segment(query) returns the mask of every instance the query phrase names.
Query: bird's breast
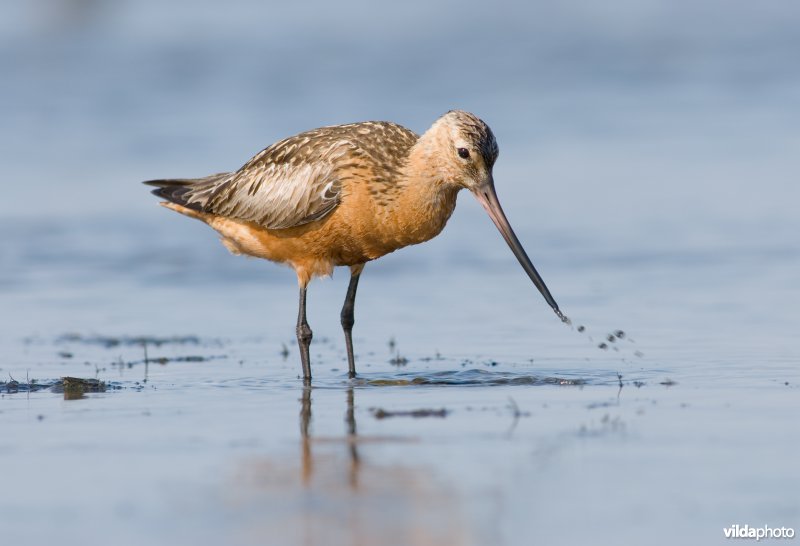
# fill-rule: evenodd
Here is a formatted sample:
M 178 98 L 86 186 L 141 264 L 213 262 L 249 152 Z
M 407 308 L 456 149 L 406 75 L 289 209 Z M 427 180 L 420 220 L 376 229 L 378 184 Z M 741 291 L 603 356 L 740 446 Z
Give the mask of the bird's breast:
M 369 193 L 362 197 L 359 209 L 369 211 L 369 217 L 358 219 L 351 224 L 363 243 L 365 253 L 374 259 L 403 247 L 421 243 L 430 240 L 441 232 L 453 212 L 456 202 L 457 188 L 431 187 L 416 188 L 412 186 L 401 188 L 388 195 Z

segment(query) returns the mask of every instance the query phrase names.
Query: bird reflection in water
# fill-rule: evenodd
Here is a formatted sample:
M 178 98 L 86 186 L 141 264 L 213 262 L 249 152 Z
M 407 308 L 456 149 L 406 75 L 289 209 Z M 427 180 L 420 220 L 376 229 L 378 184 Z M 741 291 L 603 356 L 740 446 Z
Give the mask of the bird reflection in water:
M 478 543 L 470 538 L 470 528 L 460 508 L 462 499 L 446 483 L 432 475 L 429 468 L 389 461 L 381 457 L 369 457 L 369 450 L 380 450 L 387 442 L 410 455 L 422 447 L 418 438 L 406 435 L 364 434 L 364 425 L 359 436 L 356 422 L 355 389 L 315 389 L 307 386 L 298 391 L 300 457 L 265 454 L 244 462 L 239 468 L 230 499 L 238 509 L 237 536 L 253 537 L 253 543 L 287 544 L 324 544 L 328 546 L 363 544 L 378 546 L 413 546 L 420 545 L 455 546 Z M 332 401 L 344 419 L 344 428 L 338 418 L 332 427 L 325 417 L 330 415 Z M 374 428 L 385 431 L 390 428 L 384 422 Z M 314 419 L 313 404 L 318 406 L 317 420 Z
M 300 426 L 302 450 L 302 464 L 301 473 L 303 486 L 310 486 L 314 471 L 314 464 L 311 444 L 313 440 L 310 432 L 312 417 L 312 388 L 309 384 L 302 388 L 300 416 Z M 360 462 L 357 443 L 358 443 L 354 404 L 354 387 L 349 387 L 346 391 L 347 406 L 345 415 L 346 433 L 345 441 L 348 445 L 349 457 L 349 486 L 354 490 L 358 488 L 358 477 Z

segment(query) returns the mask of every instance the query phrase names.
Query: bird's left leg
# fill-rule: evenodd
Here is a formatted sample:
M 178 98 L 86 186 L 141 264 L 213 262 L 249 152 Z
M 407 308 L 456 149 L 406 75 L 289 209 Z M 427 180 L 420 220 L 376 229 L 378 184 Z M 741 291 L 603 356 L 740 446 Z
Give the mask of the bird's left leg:
M 311 376 L 309 351 L 313 334 L 306 318 L 306 294 L 307 282 L 300 282 L 299 310 L 296 331 L 301 358 L 303 374 L 303 378 L 306 383 L 310 382 Z
M 352 331 L 354 323 L 354 306 L 357 288 L 360 276 L 365 264 L 359 264 L 350 267 L 351 271 L 351 277 L 343 307 L 341 311 L 341 322 L 345 336 L 350 379 L 356 377 L 352 338 Z

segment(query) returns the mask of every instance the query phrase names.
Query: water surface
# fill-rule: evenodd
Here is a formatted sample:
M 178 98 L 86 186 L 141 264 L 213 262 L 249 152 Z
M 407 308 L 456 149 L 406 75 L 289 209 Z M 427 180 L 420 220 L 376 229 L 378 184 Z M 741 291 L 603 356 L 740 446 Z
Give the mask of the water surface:
M 318 6 L 312 21 L 304 8 L 240 1 L 220 12 L 214 3 L 42 2 L 19 4 L 0 25 L 5 131 L 0 135 L 4 198 L 0 203 L 0 462 L 0 524 L 8 544 L 309 544 L 715 544 L 731 524 L 800 528 L 797 414 L 800 354 L 797 338 L 800 268 L 798 162 L 797 8 L 790 4 L 615 2 L 590 9 L 570 2 L 526 7 L 414 3 L 379 9 L 362 2 Z M 498 193 L 513 226 L 573 327 L 564 327 L 550 311 L 471 196 L 463 195 L 447 228 L 438 239 L 367 265 L 359 290 L 355 332 L 358 378 L 350 381 L 338 317 L 347 282 L 346 270 L 312 285 L 309 295 L 314 385 L 303 388 L 294 336 L 297 285 L 290 269 L 229 255 L 209 228 L 159 208 L 139 181 L 161 176 L 197 176 L 235 168 L 273 140 L 314 126 L 365 119 L 392 119 L 419 131 L 454 106 L 472 110 L 492 124 L 502 151 L 495 171 Z M 100 380 L 105 389 L 65 390 L 63 377 Z M 627 335 L 611 343 L 606 336 L 621 328 Z

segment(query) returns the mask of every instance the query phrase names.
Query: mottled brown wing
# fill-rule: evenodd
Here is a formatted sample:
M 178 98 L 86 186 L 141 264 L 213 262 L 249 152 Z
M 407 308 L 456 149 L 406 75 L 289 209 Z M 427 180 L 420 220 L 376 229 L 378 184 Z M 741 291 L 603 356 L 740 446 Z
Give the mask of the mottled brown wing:
M 201 179 L 158 180 L 145 182 L 158 187 L 153 193 L 194 210 L 255 222 L 269 229 L 282 229 L 301 225 L 323 218 L 334 210 L 342 198 L 343 186 L 353 179 L 353 167 L 362 167 L 374 192 L 378 193 L 397 183 L 397 176 L 418 136 L 402 126 L 388 122 L 371 121 L 315 129 L 280 141 L 263 150 L 235 173 L 222 173 Z
M 269 229 L 279 229 L 302 225 L 319 219 L 330 213 L 340 203 L 341 183 L 337 176 L 337 167 L 346 155 L 354 149 L 354 144 L 338 131 L 319 129 L 285 139 L 263 150 L 227 180 L 217 186 L 206 197 L 202 207 L 204 211 L 216 214 L 255 222 Z

